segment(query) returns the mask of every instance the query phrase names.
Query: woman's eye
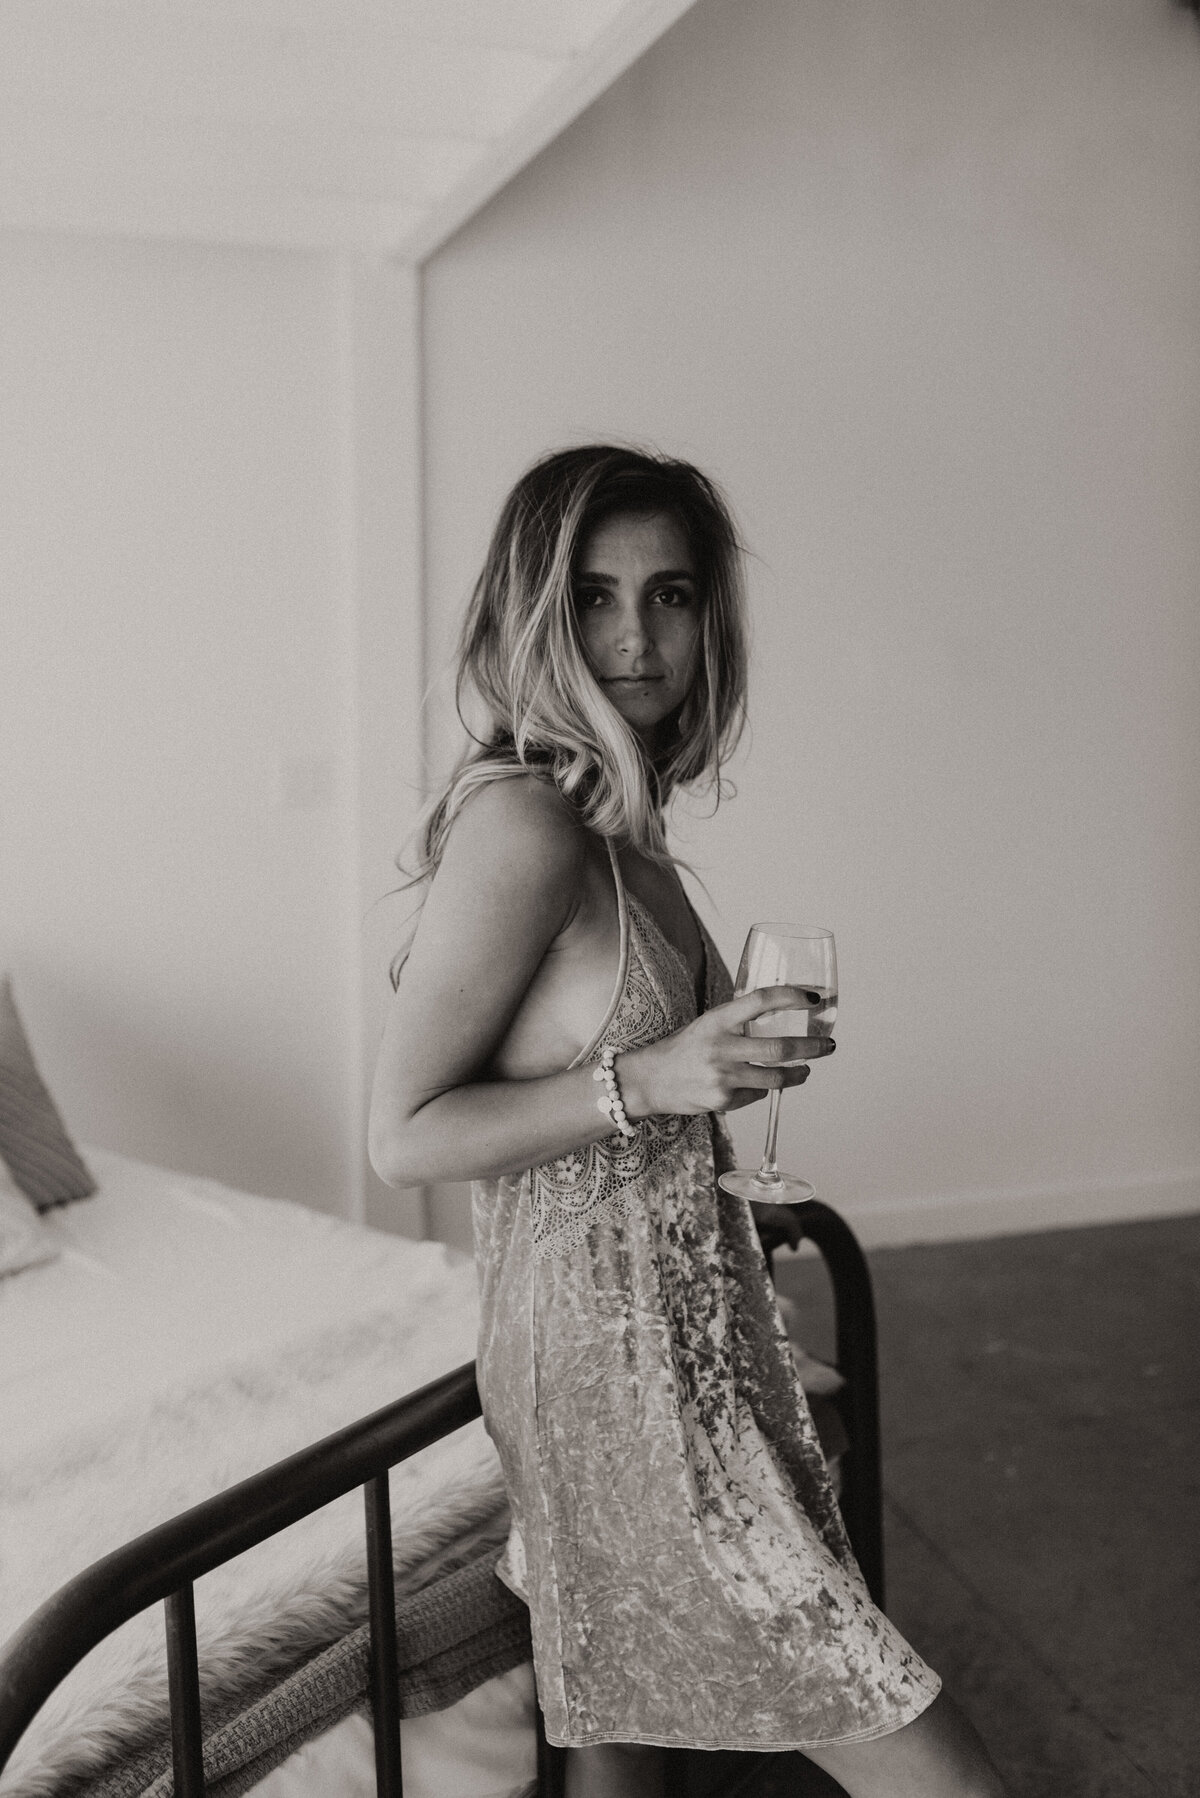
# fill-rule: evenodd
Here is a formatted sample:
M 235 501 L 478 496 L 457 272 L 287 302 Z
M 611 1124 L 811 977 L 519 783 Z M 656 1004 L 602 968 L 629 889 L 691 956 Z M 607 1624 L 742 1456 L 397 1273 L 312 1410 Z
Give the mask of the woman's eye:
M 653 596 L 659 603 L 674 607 L 687 606 L 691 601 L 691 595 L 689 591 L 680 587 L 665 587 L 657 590 Z
M 580 610 L 593 609 L 607 600 L 608 596 L 606 590 L 599 588 L 577 588 L 575 592 L 575 603 Z

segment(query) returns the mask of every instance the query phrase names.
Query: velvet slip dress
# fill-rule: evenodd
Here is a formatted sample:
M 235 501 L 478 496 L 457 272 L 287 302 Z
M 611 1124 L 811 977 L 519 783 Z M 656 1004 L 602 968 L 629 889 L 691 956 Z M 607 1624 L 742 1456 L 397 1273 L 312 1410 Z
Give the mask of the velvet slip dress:
M 473 1183 L 473 1224 L 482 1298 L 478 1365 L 485 1424 L 499 1451 L 512 1511 L 512 1533 L 497 1572 L 530 1607 L 536 1677 L 549 1740 L 564 1747 L 618 1741 L 711 1749 L 782 1749 L 866 1740 L 897 1730 L 929 1706 L 941 1683 L 872 1602 L 853 1558 L 778 1312 L 748 1203 L 719 1192 L 715 1174 L 731 1163 L 730 1139 L 716 1116 L 659 1116 L 524 1173 Z M 610 843 L 620 920 L 619 970 L 607 1018 L 572 1066 L 598 1059 L 602 1044 L 630 1050 L 673 1033 L 698 1016 L 697 998 L 684 958 L 624 884 Z M 730 978 L 702 924 L 705 1009 L 731 997 Z

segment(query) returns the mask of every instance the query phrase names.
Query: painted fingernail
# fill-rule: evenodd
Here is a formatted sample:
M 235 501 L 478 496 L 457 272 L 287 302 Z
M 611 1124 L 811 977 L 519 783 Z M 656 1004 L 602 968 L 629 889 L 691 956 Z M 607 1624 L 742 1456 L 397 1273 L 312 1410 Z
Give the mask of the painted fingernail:
M 823 996 L 819 991 L 812 989 L 803 989 L 804 996 L 810 1005 L 816 1005 L 821 1003 Z

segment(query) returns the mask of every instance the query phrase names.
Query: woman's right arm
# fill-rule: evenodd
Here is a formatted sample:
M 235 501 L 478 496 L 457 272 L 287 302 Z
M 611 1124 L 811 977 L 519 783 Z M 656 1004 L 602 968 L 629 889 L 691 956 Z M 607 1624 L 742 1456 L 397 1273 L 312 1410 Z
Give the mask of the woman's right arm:
M 597 1109 L 590 1066 L 527 1082 L 481 1079 L 550 945 L 571 920 L 582 893 L 586 840 L 556 791 L 546 781 L 519 776 L 495 781 L 472 795 L 456 819 L 429 890 L 387 1021 L 377 1064 L 369 1125 L 370 1159 L 380 1177 L 392 1185 L 492 1176 L 521 1169 L 611 1133 L 612 1126 Z
M 427 898 L 386 1024 L 374 1081 L 369 1130 L 370 1160 L 381 1178 L 394 1185 L 488 1177 L 520 1171 L 612 1134 L 613 1123 L 599 1109 L 591 1064 L 532 1080 L 500 1081 L 482 1078 L 549 946 L 570 921 L 582 895 L 586 848 L 581 830 L 550 783 L 528 776 L 495 781 L 471 797 L 457 818 Z M 741 1023 L 765 1010 L 804 1003 L 793 989 L 778 988 L 717 1008 L 662 1042 L 622 1054 L 617 1067 L 629 1117 L 722 1110 L 760 1098 L 770 1086 L 797 1083 L 807 1068 L 774 1069 L 747 1063 Z M 762 1060 L 784 1059 L 795 1045 L 778 1038 L 754 1040 L 753 1053 Z

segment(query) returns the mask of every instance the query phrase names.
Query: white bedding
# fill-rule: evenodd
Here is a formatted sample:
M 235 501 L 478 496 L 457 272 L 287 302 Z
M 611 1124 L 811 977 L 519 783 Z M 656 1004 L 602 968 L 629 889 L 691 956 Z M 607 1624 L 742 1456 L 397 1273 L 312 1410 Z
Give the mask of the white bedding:
M 298 1207 L 88 1149 L 100 1192 L 47 1216 L 63 1251 L 57 1260 L 0 1281 L 0 1642 L 60 1583 L 113 1546 L 474 1357 L 476 1329 L 475 1277 L 470 1261 L 439 1244 L 409 1242 Z M 200 1581 L 195 1591 L 205 1697 L 231 1692 L 248 1664 L 260 1670 L 363 1620 L 362 1500 L 356 1492 Z M 0 1783 L 5 1794 L 49 1792 L 56 1776 L 90 1769 L 166 1716 L 161 1614 L 157 1607 L 124 1627 L 75 1670 L 38 1717 Z M 464 1538 L 493 1527 L 503 1499 L 498 1464 L 480 1424 L 474 1424 L 392 1472 L 393 1520 L 399 1586 L 418 1582 Z
M 89 1149 L 86 1156 L 101 1188 L 93 1198 L 47 1211 L 42 1220 L 62 1249 L 58 1260 L 0 1282 L 0 1432 L 30 1446 L 46 1398 L 45 1429 L 55 1436 L 122 1399 L 137 1408 L 205 1369 L 274 1356 L 326 1327 L 337 1328 L 379 1305 L 397 1307 L 446 1300 L 448 1339 L 444 1356 L 430 1344 L 430 1376 L 473 1356 L 476 1321 L 474 1277 L 468 1259 L 439 1243 L 419 1243 L 362 1229 L 300 1205 L 253 1196 L 202 1178 L 170 1172 L 105 1151 Z

